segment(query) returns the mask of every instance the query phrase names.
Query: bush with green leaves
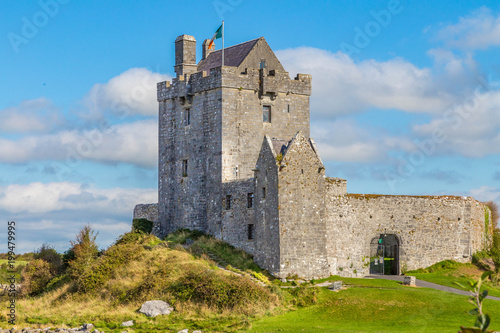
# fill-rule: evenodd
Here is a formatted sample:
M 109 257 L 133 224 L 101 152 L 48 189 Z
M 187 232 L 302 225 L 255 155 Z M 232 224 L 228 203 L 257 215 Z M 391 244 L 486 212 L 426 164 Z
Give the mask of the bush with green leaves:
M 181 300 L 202 304 L 221 310 L 241 309 L 255 304 L 272 303 L 276 302 L 276 296 L 271 294 L 268 290 L 251 282 L 245 278 L 233 275 L 220 275 L 211 270 L 193 268 L 174 284 L 171 286 L 170 290 L 175 297 Z
M 79 278 L 84 272 L 90 268 L 95 261 L 98 255 L 99 251 L 96 242 L 97 233 L 92 229 L 90 225 L 86 225 L 80 231 L 77 235 L 75 241 L 70 242 L 72 246 L 71 251 L 73 252 L 74 258 L 69 261 L 69 275 L 75 280 Z
M 129 243 L 115 244 L 108 249 L 79 275 L 76 280 L 77 284 L 77 291 L 85 293 L 92 293 L 101 289 L 107 281 L 114 277 L 122 266 L 127 264 L 138 256 L 144 249 L 143 245 L 138 242 L 136 243 L 131 242 Z
M 34 260 L 38 259 L 42 260 L 46 262 L 50 265 L 53 275 L 57 275 L 60 271 L 62 267 L 62 257 L 49 243 L 45 243 L 34 253 Z
M 33 296 L 41 293 L 45 288 L 49 282 L 54 276 L 51 265 L 47 262 L 41 259 L 36 259 L 29 262 L 24 268 L 22 272 L 22 278 L 21 282 L 22 286 L 22 294 Z
M 143 218 L 138 218 L 140 219 L 133 219 L 132 227 L 132 231 L 135 232 L 140 232 L 144 233 L 149 234 L 152 232 L 153 224 L 153 222 L 147 219 Z
M 481 291 L 482 283 L 493 273 L 490 271 L 483 273 L 481 277 L 476 281 L 470 281 L 469 283 L 472 290 L 470 291 L 471 295 L 468 300 L 471 304 L 477 306 L 468 313 L 476 316 L 476 321 L 474 327 L 461 327 L 461 331 L 458 333 L 478 333 L 493 332 L 488 330 L 491 322 L 491 318 L 488 314 L 484 314 L 482 310 L 482 306 L 483 300 L 488 296 L 488 290 Z M 456 283 L 463 288 L 465 288 L 462 284 Z

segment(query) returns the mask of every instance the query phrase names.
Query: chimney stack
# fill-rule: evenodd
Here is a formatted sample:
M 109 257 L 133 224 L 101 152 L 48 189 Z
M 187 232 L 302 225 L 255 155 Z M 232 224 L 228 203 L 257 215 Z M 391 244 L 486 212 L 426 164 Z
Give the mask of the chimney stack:
M 193 73 L 197 71 L 196 58 L 196 41 L 193 36 L 185 35 L 180 35 L 175 41 L 175 66 L 174 66 L 177 77 L 181 76 L 185 74 L 189 74 Z
M 207 39 L 203 42 L 202 47 L 202 60 L 208 57 L 209 53 L 211 53 L 211 50 L 209 49 L 210 39 Z

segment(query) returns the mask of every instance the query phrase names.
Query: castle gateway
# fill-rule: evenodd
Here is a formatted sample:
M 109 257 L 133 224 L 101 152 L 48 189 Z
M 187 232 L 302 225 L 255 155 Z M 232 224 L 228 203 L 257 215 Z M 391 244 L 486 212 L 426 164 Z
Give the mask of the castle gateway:
M 201 230 L 252 254 L 256 262 L 278 278 L 296 274 L 304 278 L 317 278 L 331 275 L 362 276 L 372 273 L 399 274 L 403 271 L 425 267 L 445 259 L 468 262 L 473 253 L 486 247 L 491 238 L 492 228 L 486 206 L 470 197 L 442 196 L 401 196 L 350 194 L 346 192 L 346 179 L 325 177 L 325 169 L 314 141 L 310 138 L 309 117 L 309 101 L 311 93 L 311 75 L 299 74 L 292 80 L 263 37 L 223 49 L 225 66 L 221 66 L 221 50 L 209 52 L 207 40 L 203 41 L 201 62 L 196 63 L 196 39 L 184 34 L 175 40 L 175 71 L 177 76 L 172 81 L 158 82 L 159 125 L 159 204 L 136 205 L 133 218 L 145 217 L 155 222 L 154 233 L 161 236 L 181 228 Z

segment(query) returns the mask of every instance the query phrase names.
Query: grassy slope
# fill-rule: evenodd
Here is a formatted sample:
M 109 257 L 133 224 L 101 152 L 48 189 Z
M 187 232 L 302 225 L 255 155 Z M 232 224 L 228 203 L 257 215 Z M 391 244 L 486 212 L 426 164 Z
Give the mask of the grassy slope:
M 139 242 L 140 247 L 130 243 L 114 249 L 119 256 L 128 251 L 134 251 L 133 259 L 125 265 L 112 268 L 111 278 L 93 295 L 75 293 L 75 282 L 67 282 L 51 291 L 46 292 L 39 296 L 18 299 L 16 303 L 17 307 L 17 327 L 58 327 L 62 326 L 75 327 L 89 321 L 107 332 L 122 332 L 124 328 L 119 326 L 123 321 L 134 320 L 135 324 L 128 332 L 177 332 L 183 328 L 207 330 L 208 329 L 228 332 L 248 327 L 248 322 L 252 317 L 259 316 L 272 309 L 277 298 L 263 288 L 252 283 L 245 277 L 238 277 L 217 267 L 213 261 L 188 252 L 181 246 L 172 242 L 168 248 L 159 239 L 149 236 Z M 206 286 L 206 291 L 217 290 L 222 295 L 229 285 L 236 286 L 241 290 L 251 283 L 250 290 L 254 296 L 263 298 L 250 301 L 247 296 L 242 305 L 227 309 L 210 305 L 203 301 L 193 299 L 183 300 L 175 296 L 175 286 L 190 274 L 196 276 L 201 272 L 203 279 L 212 276 L 212 285 Z M 144 300 L 164 299 L 176 308 L 170 316 L 159 316 L 155 318 L 148 318 L 137 312 Z M 6 320 L 3 315 L 0 319 L 0 327 L 7 327 Z M 192 291 L 180 286 L 184 293 Z M 99 259 L 102 263 L 106 255 Z M 96 271 L 96 265 L 91 270 Z
M 279 316 L 267 317 L 253 321 L 251 332 L 403 332 L 457 332 L 461 325 L 473 325 L 475 318 L 467 313 L 473 306 L 466 302 L 467 297 L 424 288 L 405 287 L 394 281 L 353 279 L 339 278 L 352 287 L 336 293 L 323 289 L 319 296 L 319 301 L 316 305 L 299 309 Z M 493 319 L 492 329 L 500 330 L 500 302 L 486 301 L 484 305 L 485 312 L 490 314 Z
M 472 279 L 477 279 L 484 271 L 473 264 L 467 264 L 444 261 L 446 262 L 441 262 L 427 268 L 414 271 L 407 272 L 406 275 L 414 276 L 418 279 L 442 285 L 464 290 L 468 290 L 469 282 Z M 500 297 L 500 286 L 487 282 L 486 282 L 483 289 L 488 289 L 489 295 Z M 467 288 L 463 288 L 455 283 L 457 282 Z

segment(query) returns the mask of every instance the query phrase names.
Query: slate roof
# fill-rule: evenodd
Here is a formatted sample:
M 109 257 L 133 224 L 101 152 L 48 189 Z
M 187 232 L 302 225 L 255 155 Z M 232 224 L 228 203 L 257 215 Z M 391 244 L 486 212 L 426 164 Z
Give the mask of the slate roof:
M 273 138 L 271 140 L 273 147 L 274 150 L 277 155 L 282 154 L 282 156 L 284 156 L 288 147 L 288 145 L 290 141 L 284 140 L 280 140 Z
M 224 49 L 224 66 L 231 66 L 236 67 L 240 65 L 254 46 L 262 37 L 260 38 L 249 41 L 225 48 Z M 221 50 L 220 50 L 210 52 L 206 59 L 200 61 L 198 65 L 198 71 L 207 71 L 213 68 L 219 67 L 221 66 L 222 54 Z

